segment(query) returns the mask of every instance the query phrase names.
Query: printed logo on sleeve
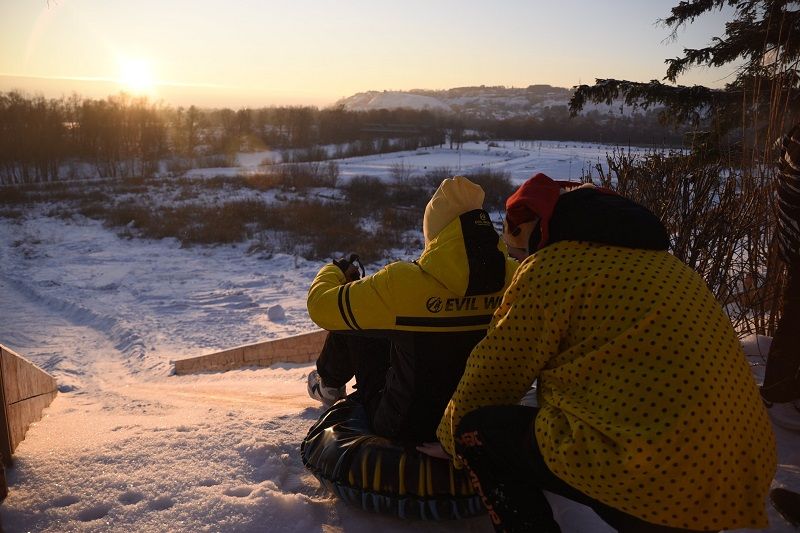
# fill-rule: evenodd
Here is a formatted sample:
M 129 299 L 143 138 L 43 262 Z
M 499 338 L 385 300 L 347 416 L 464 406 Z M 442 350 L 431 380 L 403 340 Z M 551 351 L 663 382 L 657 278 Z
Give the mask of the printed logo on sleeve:
M 441 298 L 435 296 L 429 298 L 426 303 L 426 307 L 430 313 L 437 313 L 441 311 L 442 307 L 442 302 Z
M 444 309 L 446 311 L 466 311 L 493 310 L 500 306 L 502 299 L 501 295 L 476 297 L 448 298 L 443 301 L 440 297 L 436 296 L 428 298 L 426 305 L 427 310 L 432 313 L 438 313 Z
M 492 223 L 489 217 L 485 212 L 480 212 L 478 219 L 474 219 L 474 224 L 477 226 L 493 227 Z

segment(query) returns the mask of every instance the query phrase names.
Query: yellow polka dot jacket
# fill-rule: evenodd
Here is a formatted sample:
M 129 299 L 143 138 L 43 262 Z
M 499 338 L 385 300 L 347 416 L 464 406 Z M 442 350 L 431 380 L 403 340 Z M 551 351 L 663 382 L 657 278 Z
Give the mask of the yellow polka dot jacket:
M 564 240 L 541 249 L 521 263 L 484 338 L 470 354 L 464 374 L 436 431 L 447 453 L 454 454 L 453 434 L 464 414 L 481 406 L 517 404 L 537 378 L 540 410 L 535 421 L 535 437 L 548 467 L 560 478 L 591 497 L 648 522 L 683 528 L 712 530 L 767 526 L 764 501 L 776 467 L 775 437 L 732 325 L 700 276 L 669 253 Z

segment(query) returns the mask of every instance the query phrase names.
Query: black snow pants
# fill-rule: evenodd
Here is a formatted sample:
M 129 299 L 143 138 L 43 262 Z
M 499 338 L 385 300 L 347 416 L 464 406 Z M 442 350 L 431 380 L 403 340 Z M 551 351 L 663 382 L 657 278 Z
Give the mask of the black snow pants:
M 364 405 L 368 413 L 371 422 L 385 385 L 387 371 L 390 365 L 390 341 L 386 339 L 333 332 L 329 332 L 316 364 L 318 372 L 325 386 L 339 388 L 355 377 L 355 392 L 349 396 Z
M 464 460 L 470 472 L 473 485 L 482 498 L 497 532 L 559 532 L 560 528 L 553 518 L 552 510 L 542 491 L 546 490 L 590 507 L 607 523 L 622 533 L 687 533 L 693 530 L 678 529 L 649 523 L 600 502 L 584 494 L 560 479 L 547 467 L 536 442 L 533 424 L 539 409 L 525 406 L 493 406 L 478 409 L 467 414 L 459 424 L 456 435 L 456 451 Z

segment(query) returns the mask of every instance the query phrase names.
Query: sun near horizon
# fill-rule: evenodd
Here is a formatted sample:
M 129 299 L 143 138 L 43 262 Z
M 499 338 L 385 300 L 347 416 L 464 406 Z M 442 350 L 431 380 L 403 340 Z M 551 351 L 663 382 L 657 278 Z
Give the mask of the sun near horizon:
M 122 58 L 120 61 L 120 72 L 118 82 L 125 92 L 135 95 L 155 96 L 156 82 L 154 78 L 151 65 L 146 59 L 138 58 Z

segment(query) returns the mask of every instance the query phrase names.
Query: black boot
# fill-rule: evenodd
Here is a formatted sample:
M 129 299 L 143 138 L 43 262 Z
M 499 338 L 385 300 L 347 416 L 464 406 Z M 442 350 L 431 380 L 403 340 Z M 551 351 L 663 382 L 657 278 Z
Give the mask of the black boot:
M 795 527 L 800 527 L 800 494 L 781 488 L 775 488 L 770 493 L 770 499 L 775 509 L 791 524 Z
M 456 452 L 464 461 L 470 471 L 472 484 L 476 491 L 481 497 L 496 531 L 514 533 L 521 532 L 560 533 L 560 527 L 554 519 L 551 508 L 541 489 L 532 480 L 533 474 L 529 469 L 531 451 L 525 437 L 535 417 L 535 410 L 530 408 L 510 409 L 502 413 L 511 417 L 502 421 L 496 416 L 498 412 L 488 409 L 475 411 L 465 416 L 458 428 L 456 443 Z

